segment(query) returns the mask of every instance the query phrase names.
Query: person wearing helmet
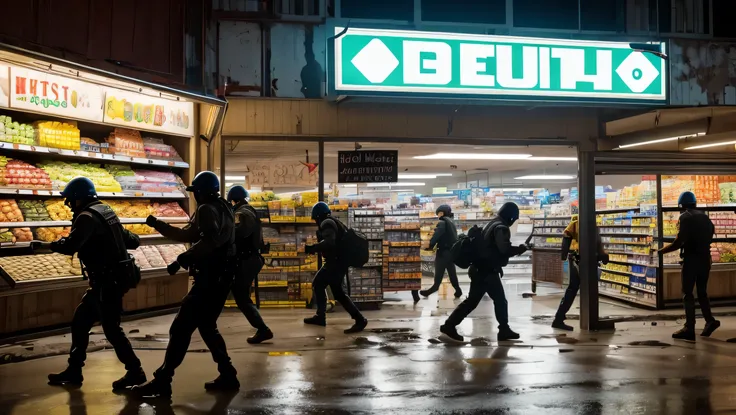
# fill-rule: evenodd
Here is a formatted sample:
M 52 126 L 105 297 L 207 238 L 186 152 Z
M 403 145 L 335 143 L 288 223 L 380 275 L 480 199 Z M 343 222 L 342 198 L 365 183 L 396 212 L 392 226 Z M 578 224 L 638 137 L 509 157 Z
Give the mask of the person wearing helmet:
M 681 193 L 677 204 L 682 212 L 678 221 L 678 233 L 675 241 L 659 250 L 662 255 L 679 250 L 682 264 L 681 278 L 686 320 L 684 327 L 673 334 L 671 338 L 695 341 L 695 307 L 693 293 L 694 288 L 697 288 L 698 299 L 703 317 L 706 323 L 701 336 L 708 337 L 720 326 L 720 322 L 713 317 L 707 292 L 707 286 L 712 260 L 710 250 L 715 228 L 709 217 L 702 211 L 697 209 L 697 201 L 695 195 L 690 191 Z
M 499 341 L 515 340 L 521 337 L 508 326 L 508 305 L 501 279 L 503 275 L 502 268 L 507 265 L 510 257 L 523 254 L 527 249 L 525 245 L 513 246 L 510 241 L 511 234 L 510 228 L 519 217 L 519 208 L 515 203 L 507 202 L 499 210 L 497 215 L 482 230 L 484 252 L 478 253 L 481 259 L 471 265 L 469 271 L 471 282 L 469 295 L 452 313 L 446 321 L 440 328 L 441 332 L 453 340 L 462 342 L 464 337 L 457 333 L 456 327 L 478 306 L 486 292 L 494 302 L 494 309 L 499 331 L 497 337 Z
M 340 221 L 332 217 L 330 207 L 325 202 L 318 202 L 313 206 L 311 218 L 318 224 L 317 237 L 319 243 L 312 245 L 307 245 L 304 253 L 311 254 L 320 253 L 325 262 L 313 279 L 312 286 L 316 301 L 317 311 L 315 316 L 304 319 L 304 323 L 313 325 L 326 326 L 326 307 L 327 301 L 326 290 L 329 285 L 335 300 L 339 302 L 355 321 L 354 325 L 343 332 L 347 334 L 361 332 L 367 325 L 367 321 L 348 296 L 343 288 L 343 281 L 349 268 L 341 257 L 341 250 L 350 248 L 338 246 L 347 229 Z
M 154 379 L 132 389 L 139 397 L 171 397 L 171 384 L 175 369 L 181 364 L 186 354 L 194 331 L 198 330 L 218 366 L 219 376 L 213 381 L 205 383 L 205 389 L 215 391 L 238 390 L 240 386 L 224 340 L 217 327 L 217 321 L 232 286 L 236 256 L 234 215 L 230 206 L 219 194 L 219 180 L 215 174 L 209 171 L 203 171 L 196 175 L 187 191 L 191 192 L 197 202 L 196 212 L 184 228 L 175 227 L 152 216 L 147 217 L 146 223 L 167 238 L 183 243 L 191 243 L 190 248 L 178 256 L 176 261 L 166 267 L 172 276 L 181 268 L 188 269 L 194 281 L 192 288 L 184 298 L 170 329 L 170 336 L 163 364 L 154 373 Z
M 114 390 L 123 389 L 146 381 L 146 376 L 136 355 L 120 325 L 123 306 L 123 295 L 139 281 L 131 280 L 134 264 L 126 249 L 135 249 L 141 244 L 138 236 L 123 228 L 115 212 L 107 205 L 98 200 L 94 184 L 87 177 L 78 177 L 71 180 L 62 192 L 66 204 L 73 212 L 72 226 L 69 236 L 51 243 L 50 249 L 54 252 L 70 256 L 77 253 L 90 285 L 75 311 L 71 325 L 72 343 L 67 369 L 60 373 L 48 375 L 50 385 L 79 385 L 83 382 L 82 369 L 85 362 L 90 330 L 96 321 L 100 321 L 104 334 L 114 349 L 118 358 L 125 366 L 126 374 L 112 384 Z
M 249 195 L 244 186 L 234 186 L 228 191 L 227 200 L 232 204 L 235 218 L 235 241 L 237 248 L 237 269 L 232 291 L 237 305 L 252 327 L 257 330 L 254 336 L 247 338 L 248 344 L 259 344 L 273 338 L 273 334 L 262 318 L 251 298 L 251 287 L 265 263 L 261 250 L 264 245 L 261 223 L 254 208 L 246 201 Z
M 552 328 L 569 331 L 573 331 L 573 327 L 569 325 L 565 324 L 566 314 L 571 307 L 579 290 L 580 286 L 579 263 L 580 259 L 579 252 L 579 224 L 578 215 L 573 215 L 570 222 L 563 232 L 563 239 L 561 259 L 569 261 L 570 279 L 568 286 L 563 297 L 560 302 L 559 306 L 552 324 Z M 597 236 L 597 244 L 598 260 L 604 264 L 608 264 L 609 256 L 603 248 L 603 245 L 599 236 Z
M 437 248 L 435 259 L 435 267 L 434 284 L 429 289 L 420 291 L 421 296 L 427 297 L 436 292 L 437 292 L 444 276 L 445 271 L 447 271 L 450 281 L 455 291 L 454 296 L 459 299 L 462 295 L 462 291 L 459 285 L 456 269 L 450 250 L 457 239 L 457 228 L 452 220 L 453 214 L 450 205 L 442 205 L 437 208 L 436 213 L 438 217 L 438 221 L 434 232 L 429 244 L 430 249 Z

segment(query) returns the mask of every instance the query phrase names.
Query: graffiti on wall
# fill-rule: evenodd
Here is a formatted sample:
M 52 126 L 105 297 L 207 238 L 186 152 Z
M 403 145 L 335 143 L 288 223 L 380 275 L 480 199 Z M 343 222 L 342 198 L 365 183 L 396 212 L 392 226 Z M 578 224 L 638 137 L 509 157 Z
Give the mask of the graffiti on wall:
M 671 105 L 736 105 L 736 42 L 714 42 L 676 39 L 671 42 L 670 58 L 671 66 Z

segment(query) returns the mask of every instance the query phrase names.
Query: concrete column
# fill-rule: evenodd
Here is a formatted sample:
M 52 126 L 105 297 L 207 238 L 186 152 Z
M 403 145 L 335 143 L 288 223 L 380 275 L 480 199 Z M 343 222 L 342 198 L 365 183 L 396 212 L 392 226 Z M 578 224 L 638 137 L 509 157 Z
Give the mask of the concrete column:
M 597 270 L 595 192 L 595 182 L 594 151 L 578 151 L 579 171 L 578 175 L 579 187 L 579 217 L 580 275 L 581 279 L 580 296 L 580 329 L 585 330 L 597 330 L 599 321 L 599 311 L 598 304 L 599 300 Z

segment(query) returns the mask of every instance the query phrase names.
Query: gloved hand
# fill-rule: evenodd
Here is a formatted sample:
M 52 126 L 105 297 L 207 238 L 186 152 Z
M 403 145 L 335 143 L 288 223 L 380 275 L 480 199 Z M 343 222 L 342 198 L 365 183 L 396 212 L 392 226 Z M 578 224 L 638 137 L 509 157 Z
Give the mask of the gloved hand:
M 605 265 L 609 263 L 610 257 L 608 253 L 602 253 L 604 254 L 599 254 L 599 261 L 603 264 Z
M 178 261 L 175 261 L 173 262 L 167 266 L 167 272 L 170 274 L 168 275 L 173 275 L 177 273 L 180 269 L 181 267 Z
M 519 247 L 519 255 L 523 254 L 524 253 L 528 250 L 527 246 L 524 244 L 520 244 Z
M 147 225 L 154 228 L 158 221 L 158 220 L 155 216 L 151 215 L 149 215 L 146 219 L 146 225 Z
M 60 238 L 60 239 L 49 244 L 49 249 L 53 252 L 59 252 L 59 248 L 65 243 L 66 239 L 67 238 Z
M 305 248 L 305 253 L 309 255 L 312 254 L 316 253 L 315 246 L 313 245 L 306 245 Z
M 177 261 L 178 265 L 185 269 L 189 269 L 189 268 L 191 264 L 191 260 L 189 256 L 185 253 L 180 254 L 177 258 Z

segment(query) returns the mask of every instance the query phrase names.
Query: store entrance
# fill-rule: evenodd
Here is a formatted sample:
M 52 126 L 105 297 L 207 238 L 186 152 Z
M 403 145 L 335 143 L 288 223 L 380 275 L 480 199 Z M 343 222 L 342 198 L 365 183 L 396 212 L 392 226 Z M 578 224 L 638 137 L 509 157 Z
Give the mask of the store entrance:
M 418 296 L 418 291 L 433 286 L 436 252 L 430 248 L 430 241 L 438 221 L 435 210 L 441 205 L 451 205 L 458 232 L 466 232 L 473 226 L 485 226 L 503 203 L 511 201 L 520 206 L 521 218 L 512 228 L 512 243 L 532 243 L 536 249 L 512 260 L 506 271 L 506 280 L 520 280 L 519 290 L 533 291 L 537 280 L 557 290 L 565 283 L 565 265 L 560 259 L 559 245 L 566 222 L 555 226 L 545 218 L 566 216 L 568 221 L 577 211 L 577 148 L 573 146 L 530 146 L 526 145 L 492 146 L 459 141 L 448 144 L 369 142 L 336 142 L 243 139 L 230 141 L 226 149 L 226 185 L 244 184 L 251 194 L 251 202 L 260 213 L 266 238 L 272 246 L 259 282 L 261 307 L 303 307 L 311 301 L 311 280 L 319 264 L 318 259 L 304 254 L 304 246 L 314 241 L 316 228 L 310 217 L 312 205 L 319 199 L 329 203 L 334 216 L 350 227 L 362 231 L 370 240 L 370 258 L 366 266 L 350 270 L 348 279 L 352 298 L 366 308 L 387 301 L 411 301 Z M 340 155 L 381 151 L 398 152 L 393 166 L 380 166 L 380 173 L 391 171 L 396 177 L 373 181 L 347 178 L 346 173 L 370 172 L 360 165 L 349 171 L 340 160 Z M 452 297 L 454 291 L 446 273 L 438 294 Z M 466 293 L 469 280 L 464 270 L 458 269 L 460 283 Z

